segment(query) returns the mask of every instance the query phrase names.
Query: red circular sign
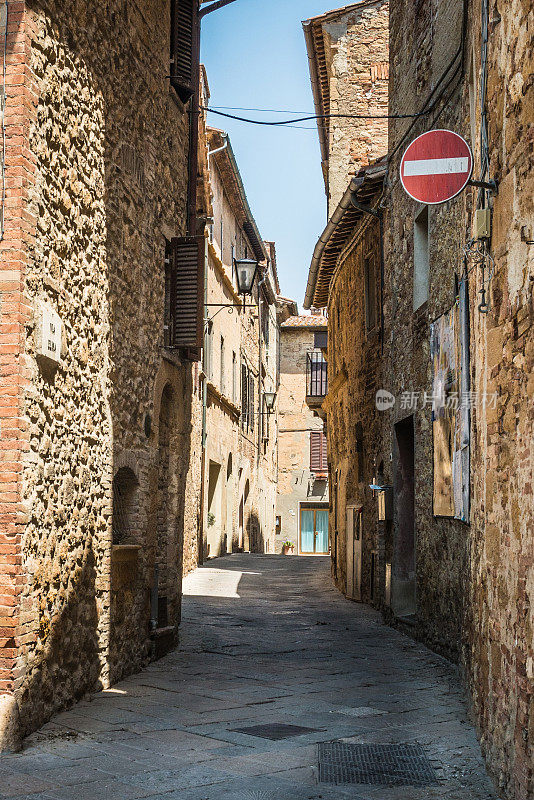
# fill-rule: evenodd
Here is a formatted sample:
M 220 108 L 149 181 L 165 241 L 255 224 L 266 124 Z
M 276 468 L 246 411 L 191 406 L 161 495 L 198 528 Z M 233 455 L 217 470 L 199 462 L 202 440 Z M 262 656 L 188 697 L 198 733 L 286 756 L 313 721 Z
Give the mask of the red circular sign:
M 471 176 L 473 167 L 473 157 L 470 147 L 460 135 L 448 130 L 431 130 L 417 137 L 407 148 L 401 161 L 400 170 L 400 179 L 405 190 L 413 199 L 426 204 L 439 204 L 451 199 L 460 193 L 465 187 Z

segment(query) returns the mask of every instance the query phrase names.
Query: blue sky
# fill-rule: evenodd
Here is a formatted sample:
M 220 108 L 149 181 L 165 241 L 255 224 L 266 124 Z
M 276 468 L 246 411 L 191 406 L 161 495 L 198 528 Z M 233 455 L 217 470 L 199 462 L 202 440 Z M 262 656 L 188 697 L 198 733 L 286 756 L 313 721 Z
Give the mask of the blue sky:
M 211 105 L 267 109 L 287 109 L 314 113 L 306 50 L 301 21 L 339 6 L 334 0 L 237 0 L 228 6 L 205 17 L 202 24 L 202 61 L 206 65 L 211 93 Z M 282 293 L 297 300 L 301 309 L 309 265 L 315 244 L 326 223 L 326 201 L 321 171 L 318 138 L 315 122 L 302 123 L 307 128 L 273 128 L 251 125 L 210 115 L 210 124 L 228 131 L 239 166 L 251 208 L 263 238 L 276 241 L 279 274 Z M 279 115 L 259 115 L 255 112 L 229 111 L 244 116 L 272 119 Z

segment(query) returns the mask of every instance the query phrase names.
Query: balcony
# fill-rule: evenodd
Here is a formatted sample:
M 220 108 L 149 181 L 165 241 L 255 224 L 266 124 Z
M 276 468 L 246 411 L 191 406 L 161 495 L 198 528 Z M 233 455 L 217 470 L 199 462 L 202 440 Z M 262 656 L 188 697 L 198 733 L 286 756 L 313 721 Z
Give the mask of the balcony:
M 328 390 L 327 362 L 324 357 L 323 353 L 319 350 L 315 350 L 307 353 L 306 372 L 306 402 L 310 409 L 318 411 L 321 407 Z

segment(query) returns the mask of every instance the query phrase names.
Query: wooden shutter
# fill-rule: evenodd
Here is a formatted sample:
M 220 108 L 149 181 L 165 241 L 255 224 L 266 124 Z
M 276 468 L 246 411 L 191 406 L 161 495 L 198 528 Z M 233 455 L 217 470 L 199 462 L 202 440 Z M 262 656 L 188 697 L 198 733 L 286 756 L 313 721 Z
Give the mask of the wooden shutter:
M 171 83 L 182 101 L 187 102 L 194 93 L 195 60 L 197 56 L 196 37 L 197 39 L 198 13 L 197 0 L 171 0 L 171 62 L 170 67 Z
M 199 353 L 203 343 L 204 291 L 205 241 L 204 236 L 176 238 L 171 241 L 172 248 L 174 280 L 173 295 L 171 301 L 174 312 L 174 321 L 172 341 L 171 346 L 178 348 L 186 348 Z
M 254 431 L 255 425 L 255 383 L 253 375 L 249 373 L 249 424 L 252 431 Z
M 242 364 L 241 387 L 241 419 L 242 427 L 246 429 L 248 418 L 248 374 L 246 366 Z
M 310 471 L 319 474 L 327 474 L 328 470 L 326 437 L 323 431 L 312 431 L 310 434 Z

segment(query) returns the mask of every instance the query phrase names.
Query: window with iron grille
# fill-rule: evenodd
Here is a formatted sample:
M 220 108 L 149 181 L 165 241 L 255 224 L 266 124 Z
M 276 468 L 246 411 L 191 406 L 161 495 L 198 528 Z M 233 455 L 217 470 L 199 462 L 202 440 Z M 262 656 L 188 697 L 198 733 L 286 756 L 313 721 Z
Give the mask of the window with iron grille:
M 190 99 L 194 92 L 195 68 L 195 63 L 197 48 L 196 42 L 198 21 L 197 0 L 171 0 L 170 6 L 171 16 L 170 25 L 171 29 L 170 46 L 170 76 L 171 83 L 180 99 L 185 103 Z
M 316 474 L 322 474 L 326 475 L 328 473 L 327 450 L 327 443 L 326 436 L 323 431 L 310 431 L 310 471 Z
M 306 386 L 306 395 L 309 397 L 325 397 L 328 391 L 328 382 L 327 363 L 321 350 L 315 350 L 307 353 Z

